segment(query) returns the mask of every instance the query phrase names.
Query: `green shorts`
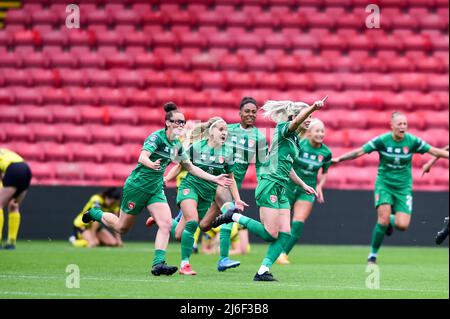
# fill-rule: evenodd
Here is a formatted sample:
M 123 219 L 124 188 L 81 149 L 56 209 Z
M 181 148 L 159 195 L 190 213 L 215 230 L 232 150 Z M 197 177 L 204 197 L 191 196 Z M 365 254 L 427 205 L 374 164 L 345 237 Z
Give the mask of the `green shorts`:
M 388 204 L 392 206 L 393 213 L 400 212 L 408 214 L 412 214 L 413 199 L 413 195 L 411 190 L 395 190 L 384 185 L 380 183 L 376 183 L 375 186 L 374 198 L 375 200 L 375 208 L 383 204 Z
M 183 181 L 178 189 L 176 201 L 178 206 L 180 206 L 181 202 L 185 200 L 190 199 L 197 201 L 197 210 L 200 221 L 206 214 L 206 213 L 215 199 L 215 193 L 205 193 L 207 194 L 202 193 L 195 187 Z
M 263 178 L 259 182 L 256 189 L 255 194 L 257 206 L 262 207 L 277 209 L 290 209 L 289 201 L 286 195 L 286 188 L 276 182 Z
M 157 203 L 167 203 L 167 199 L 163 189 L 160 190 L 153 194 L 143 192 L 138 189 L 129 186 L 125 183 L 123 190 L 121 205 L 121 211 L 127 214 L 134 215 L 138 215 L 146 207 L 152 204 Z
M 286 193 L 288 199 L 291 207 L 298 201 L 305 201 L 313 203 L 315 202 L 315 195 L 310 195 L 306 194 L 304 190 L 299 186 L 294 184 L 292 184 L 287 188 Z

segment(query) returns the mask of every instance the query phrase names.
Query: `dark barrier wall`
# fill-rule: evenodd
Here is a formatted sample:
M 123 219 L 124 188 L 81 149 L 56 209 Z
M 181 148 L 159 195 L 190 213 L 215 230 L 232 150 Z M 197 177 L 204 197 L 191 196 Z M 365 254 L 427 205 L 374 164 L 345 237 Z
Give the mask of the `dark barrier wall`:
M 343 244 L 366 245 L 370 243 L 371 233 L 376 220 L 376 215 L 373 205 L 373 192 L 367 191 L 325 190 L 325 204 L 315 204 L 313 212 L 305 227 L 302 242 L 313 244 Z M 46 239 L 51 240 L 66 239 L 72 234 L 72 221 L 81 210 L 91 195 L 104 189 L 96 187 L 50 187 L 36 186 L 31 188 L 22 208 L 22 222 L 19 237 L 23 239 Z M 444 217 L 448 216 L 449 204 L 449 197 L 448 192 L 414 192 L 414 208 L 411 228 L 406 232 L 396 231 L 393 236 L 385 240 L 385 245 L 434 245 L 434 234 L 442 227 Z M 136 225 L 128 234 L 124 236 L 124 240 L 145 240 L 154 241 L 156 228 L 147 229 L 144 224 L 148 214 L 144 211 L 138 218 Z M 253 190 L 244 190 L 241 195 L 244 200 L 251 205 L 245 213 L 259 220 Z M 175 217 L 178 211 L 175 205 L 175 189 L 167 189 L 166 194 L 172 209 L 172 213 Z M 260 241 L 256 236 L 251 235 L 251 241 Z

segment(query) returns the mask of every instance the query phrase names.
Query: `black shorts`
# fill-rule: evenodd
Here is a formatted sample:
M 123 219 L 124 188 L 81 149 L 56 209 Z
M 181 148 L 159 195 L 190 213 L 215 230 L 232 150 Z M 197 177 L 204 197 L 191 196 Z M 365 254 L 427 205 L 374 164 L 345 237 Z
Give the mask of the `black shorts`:
M 15 187 L 16 191 L 12 198 L 17 198 L 21 193 L 29 188 L 32 176 L 31 171 L 27 163 L 23 162 L 13 163 L 9 165 L 4 174 L 2 182 L 4 187 Z

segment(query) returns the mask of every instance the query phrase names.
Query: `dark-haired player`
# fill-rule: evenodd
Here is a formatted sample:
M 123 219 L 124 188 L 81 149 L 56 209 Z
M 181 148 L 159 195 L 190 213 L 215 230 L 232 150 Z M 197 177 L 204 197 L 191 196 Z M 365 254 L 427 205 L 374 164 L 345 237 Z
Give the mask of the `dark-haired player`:
M 178 138 L 181 134 L 186 122 L 184 115 L 173 102 L 164 105 L 165 117 L 165 128 L 154 132 L 148 136 L 144 143 L 139 157 L 138 164 L 127 179 L 123 188 L 123 195 L 119 218 L 113 213 L 107 213 L 96 207 L 90 209 L 84 214 L 82 219 L 85 224 L 93 220 L 100 221 L 107 226 L 122 234 L 128 232 L 134 224 L 138 214 L 146 207 L 158 226 L 158 230 L 155 241 L 155 254 L 151 273 L 157 276 L 162 275 L 171 275 L 177 271 L 177 267 L 167 265 L 165 261 L 166 250 L 172 225 L 172 215 L 163 189 L 163 175 L 168 164 L 174 161 L 180 162 L 187 171 L 200 178 L 224 186 L 231 185 L 231 180 L 224 175 L 215 176 L 207 173 L 192 164 L 189 159 Z

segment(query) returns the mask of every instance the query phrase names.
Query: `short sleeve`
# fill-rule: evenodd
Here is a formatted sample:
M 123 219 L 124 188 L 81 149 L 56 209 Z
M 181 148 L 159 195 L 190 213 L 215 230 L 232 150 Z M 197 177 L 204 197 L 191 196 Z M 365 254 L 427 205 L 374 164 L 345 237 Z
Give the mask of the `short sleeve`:
M 420 138 L 415 136 L 413 136 L 414 141 L 413 144 L 413 150 L 411 150 L 415 153 L 418 153 L 423 154 L 429 151 L 431 147 L 430 145 Z
M 329 168 L 331 165 L 332 154 L 333 153 L 329 152 L 328 153 L 324 159 L 323 158 L 322 173 L 327 173 Z
M 363 149 L 365 153 L 370 153 L 374 151 L 380 150 L 381 148 L 382 143 L 381 138 L 380 136 L 374 138 L 367 143 L 362 146 L 362 150 Z
M 291 136 L 296 134 L 295 130 L 294 132 L 293 132 L 289 130 L 289 128 L 290 122 L 283 122 L 285 123 L 280 123 L 277 128 L 278 128 L 278 131 L 280 138 L 288 138 Z
M 152 153 L 157 149 L 161 142 L 161 140 L 159 136 L 155 133 L 154 133 L 149 136 L 148 136 L 143 145 L 142 149 L 150 152 L 151 153 Z

